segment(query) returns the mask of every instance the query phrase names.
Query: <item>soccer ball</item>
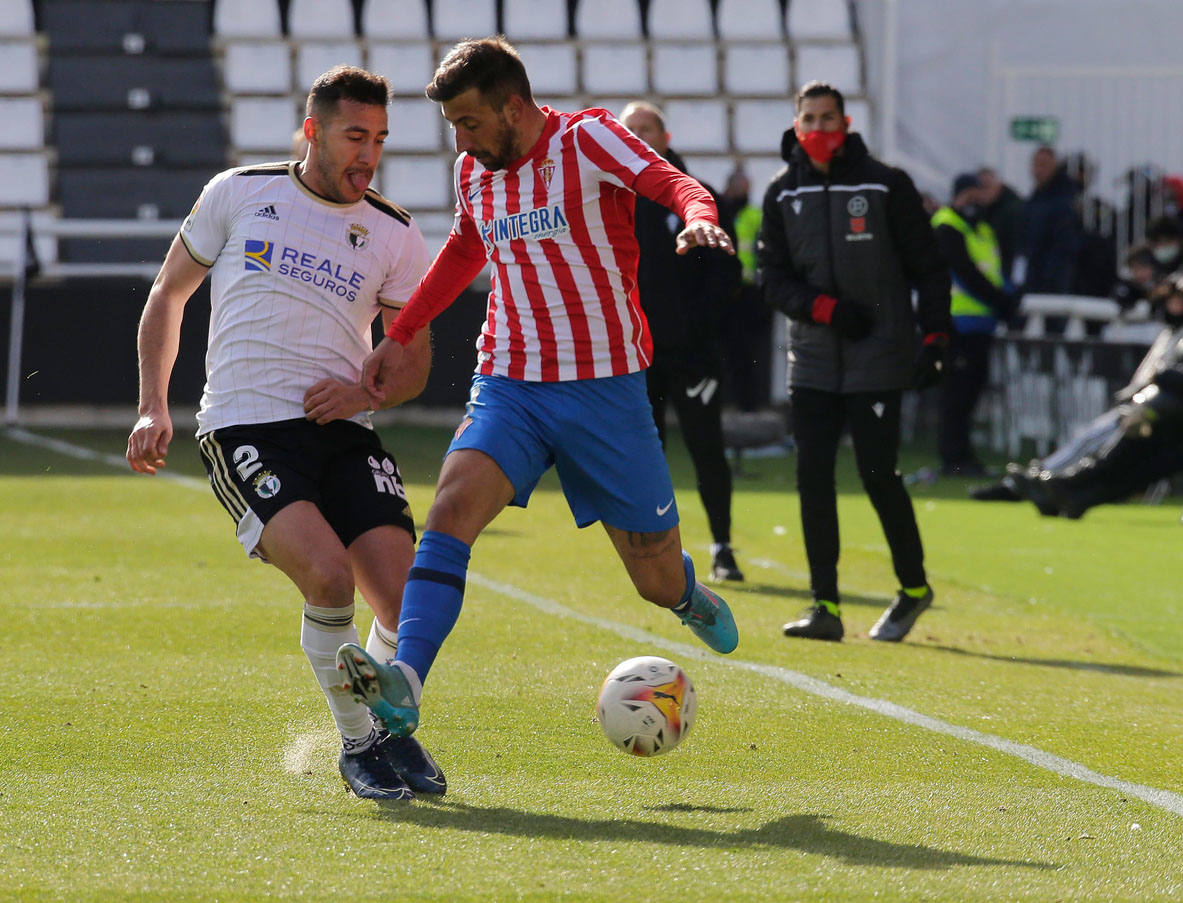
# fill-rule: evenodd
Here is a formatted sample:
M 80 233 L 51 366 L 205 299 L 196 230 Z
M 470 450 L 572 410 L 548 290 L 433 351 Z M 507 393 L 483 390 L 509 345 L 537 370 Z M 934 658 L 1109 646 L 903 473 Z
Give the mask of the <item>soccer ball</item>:
M 641 756 L 658 755 L 674 748 L 688 733 L 693 723 L 697 706 L 696 692 L 687 674 L 674 662 L 655 656 L 641 656 L 621 662 L 607 676 L 601 688 L 597 703 L 597 712 L 601 728 L 610 741 L 626 752 Z

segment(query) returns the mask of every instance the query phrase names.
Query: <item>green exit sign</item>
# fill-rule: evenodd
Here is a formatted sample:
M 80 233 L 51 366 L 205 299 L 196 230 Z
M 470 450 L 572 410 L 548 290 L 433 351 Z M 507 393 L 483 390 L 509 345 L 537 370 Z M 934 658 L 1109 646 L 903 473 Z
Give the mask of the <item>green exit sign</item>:
M 1044 116 L 1030 116 L 1028 117 L 1012 117 L 1010 121 L 1010 135 L 1013 140 L 1037 142 L 1045 144 L 1050 144 L 1055 142 L 1059 134 L 1059 121 L 1056 117 Z

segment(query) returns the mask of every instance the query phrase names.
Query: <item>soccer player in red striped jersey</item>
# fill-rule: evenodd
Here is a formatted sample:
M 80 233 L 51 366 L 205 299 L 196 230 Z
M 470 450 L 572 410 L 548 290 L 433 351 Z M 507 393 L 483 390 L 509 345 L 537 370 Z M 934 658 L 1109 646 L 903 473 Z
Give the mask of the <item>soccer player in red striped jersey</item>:
M 506 505 L 524 506 L 543 473 L 554 465 L 577 526 L 601 521 L 641 597 L 673 612 L 714 651 L 729 653 L 739 638 L 728 604 L 696 580 L 692 562 L 681 546 L 673 487 L 647 397 L 644 371 L 651 363 L 652 343 L 638 297 L 633 209 L 637 193 L 668 206 L 687 224 L 677 239 L 680 254 L 700 245 L 735 253 L 708 190 L 664 160 L 602 108 L 567 113 L 536 105 L 519 55 L 503 37 L 460 42 L 442 61 L 426 91 L 455 131 L 456 218 L 451 234 L 416 291 L 364 366 L 361 384 L 378 399 L 413 338 L 490 263 L 492 282 L 468 405 L 445 458 L 433 502 L 405 590 L 395 659 L 380 663 L 352 644 L 337 653 L 346 686 L 398 736 L 415 730 L 422 683 L 460 612 L 471 545 Z

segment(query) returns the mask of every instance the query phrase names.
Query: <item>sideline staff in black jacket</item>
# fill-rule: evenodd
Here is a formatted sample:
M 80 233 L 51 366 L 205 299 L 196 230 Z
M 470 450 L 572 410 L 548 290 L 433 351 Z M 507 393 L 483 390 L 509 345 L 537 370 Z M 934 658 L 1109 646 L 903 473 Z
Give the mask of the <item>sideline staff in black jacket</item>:
M 840 549 L 834 475 L 837 449 L 844 427 L 850 430 L 859 475 L 884 529 L 900 588 L 894 601 L 869 633 L 874 640 L 901 641 L 933 599 L 923 565 L 923 549 L 911 502 L 897 468 L 902 390 L 927 387 L 939 380 L 950 329 L 950 278 L 919 195 L 908 175 L 871 157 L 859 134 L 849 132 L 842 93 L 829 84 L 810 81 L 796 96 L 796 124 L 783 135 L 782 154 L 787 163 L 765 194 L 758 260 L 768 302 L 789 317 L 789 380 L 803 532 L 815 604 L 801 620 L 784 625 L 785 635 L 834 640 L 843 638 L 836 568 Z M 919 298 L 914 312 L 912 290 Z

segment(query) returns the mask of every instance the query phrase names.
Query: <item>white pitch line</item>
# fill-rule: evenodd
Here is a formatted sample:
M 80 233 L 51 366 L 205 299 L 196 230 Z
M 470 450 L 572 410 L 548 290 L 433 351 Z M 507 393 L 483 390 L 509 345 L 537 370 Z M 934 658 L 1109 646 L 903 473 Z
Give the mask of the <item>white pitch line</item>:
M 570 619 L 606 630 L 626 639 L 661 648 L 684 658 L 706 661 L 756 673 L 817 696 L 859 707 L 902 722 L 1013 756 L 1033 766 L 1086 783 L 1126 794 L 1177 815 L 1183 816 L 1183 795 L 1103 775 L 1081 764 L 1025 744 L 950 723 L 885 700 L 858 695 L 808 675 L 777 666 L 718 656 L 698 646 L 672 641 L 641 629 L 607 619 L 581 613 L 560 603 L 470 571 L 466 577 L 469 582 L 533 607 L 547 614 Z M 60 453 L 87 460 L 96 460 L 121 468 L 127 465 L 123 458 L 9 427 L 3 433 L 16 440 L 49 448 Z M 183 476 L 160 473 L 165 477 L 192 488 L 207 488 L 205 481 Z
M 4 437 L 32 446 L 45 448 L 74 458 L 102 463 L 117 469 L 130 471 L 126 459 L 120 456 L 101 452 L 71 443 L 29 432 L 19 427 L 6 427 L 2 433 Z M 208 489 L 208 482 L 181 474 L 173 474 L 163 470 L 158 470 L 156 476 L 195 488 Z

